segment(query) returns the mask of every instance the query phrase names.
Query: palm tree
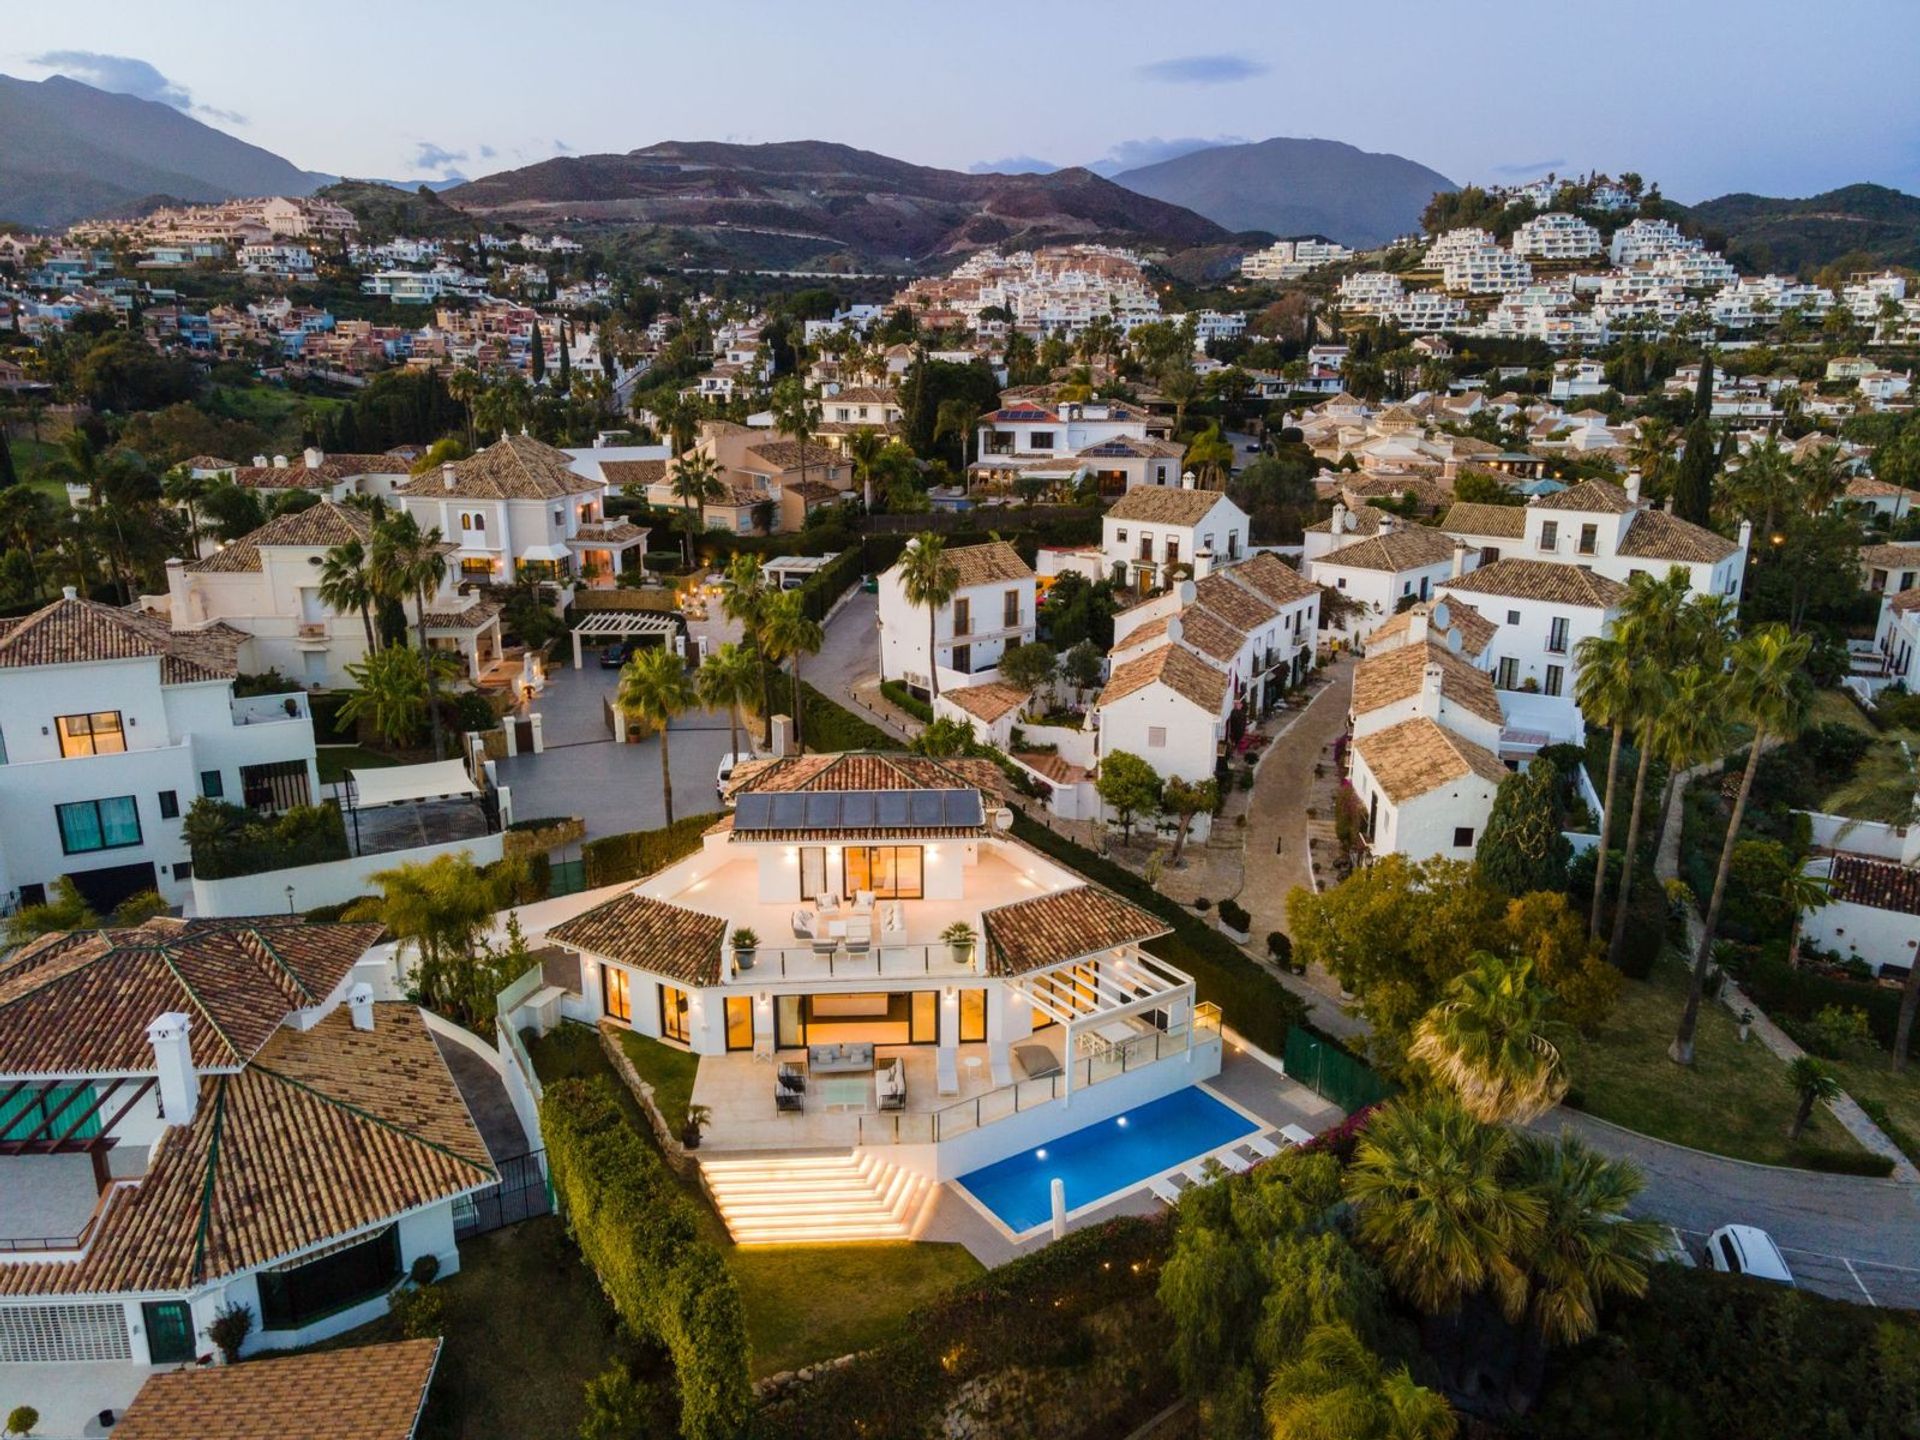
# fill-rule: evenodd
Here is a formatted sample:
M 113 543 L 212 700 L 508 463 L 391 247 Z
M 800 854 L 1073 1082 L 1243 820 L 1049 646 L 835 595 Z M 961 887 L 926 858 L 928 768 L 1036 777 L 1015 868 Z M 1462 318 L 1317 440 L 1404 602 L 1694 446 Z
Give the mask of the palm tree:
M 627 713 L 658 729 L 661 743 L 662 789 L 666 824 L 672 826 L 674 818 L 669 746 L 669 721 L 697 705 L 699 697 L 679 655 L 665 645 L 638 652 L 622 670 L 617 693 L 618 702 Z
M 1859 823 L 1878 821 L 1908 828 L 1920 823 L 1920 732 L 1902 731 L 1888 735 L 1864 756 L 1852 779 L 1826 802 L 1835 812 L 1852 816 L 1839 832 L 1843 837 Z M 1920 965 L 1910 965 L 1903 987 L 1893 1046 L 1892 1067 L 1898 1073 L 1906 1067 L 1916 1012 L 1920 1007 Z
M 1578 1344 L 1597 1333 L 1601 1303 L 1611 1295 L 1640 1296 L 1647 1290 L 1647 1267 L 1661 1244 L 1661 1227 L 1651 1222 L 1628 1219 L 1624 1211 L 1642 1188 L 1641 1176 L 1631 1163 L 1604 1158 L 1570 1133 L 1555 1141 L 1524 1133 L 1518 1136 L 1508 1182 L 1536 1196 L 1542 1204 L 1541 1224 L 1530 1238 L 1524 1262 L 1529 1273 L 1526 1334 L 1520 1370 L 1527 1390 L 1536 1389 L 1547 1347 Z
M 753 655 L 761 677 L 760 692 L 762 716 L 770 716 L 772 709 L 770 682 L 763 662 L 765 650 L 760 637 L 766 602 L 772 593 L 764 578 L 762 563 L 758 555 L 739 551 L 729 559 L 721 583 L 721 609 L 726 617 L 741 623 L 744 643 Z
M 772 396 L 772 411 L 776 428 L 799 443 L 800 483 L 803 492 L 806 486 L 810 443 L 821 421 L 821 407 L 808 391 L 803 376 L 791 374 L 775 384 Z
M 710 653 L 700 667 L 695 678 L 699 699 L 707 707 L 725 709 L 729 719 L 729 754 L 741 754 L 738 740 L 740 707 L 755 697 L 760 685 L 759 667 L 754 656 L 741 644 L 730 643 L 722 645 Z
M 1790 1063 L 1786 1079 L 1797 1095 L 1798 1103 L 1789 1131 L 1790 1140 L 1798 1140 L 1810 1120 L 1815 1103 L 1833 1100 L 1842 1093 L 1842 1087 L 1830 1068 L 1822 1060 L 1802 1054 Z
M 874 466 L 885 447 L 886 441 L 878 431 L 870 427 L 861 427 L 847 438 L 846 449 L 856 474 L 861 478 L 863 505 L 868 512 L 872 511 Z
M 98 505 L 102 471 L 101 458 L 88 434 L 79 428 L 74 428 L 60 441 L 60 453 L 41 468 L 41 478 L 67 484 L 84 484 L 88 487 L 89 504 Z
M 667 434 L 667 439 L 677 457 L 693 447 L 695 432 L 702 414 L 698 403 L 688 396 L 673 394 L 655 404 L 655 412 Z
M 367 550 L 360 540 L 349 540 L 329 548 L 320 562 L 318 598 L 338 614 L 357 610 L 362 618 L 369 655 L 379 647 L 371 616 L 374 604 L 385 598 L 381 592 L 381 582 L 371 567 Z
M 1769 739 L 1792 739 L 1804 728 L 1811 708 L 1810 688 L 1802 668 L 1811 648 L 1811 636 L 1794 636 L 1783 624 L 1771 623 L 1755 630 L 1733 645 L 1728 690 L 1732 712 L 1752 726 L 1753 735 L 1725 837 L 1707 914 L 1693 964 L 1687 1002 L 1669 1055 L 1677 1064 L 1690 1065 L 1694 1056 L 1694 1032 L 1732 861 L 1759 759 Z
M 373 533 L 373 565 L 395 594 L 410 594 L 415 600 L 418 646 L 423 655 L 428 652 L 426 606 L 429 595 L 441 588 L 447 573 L 441 532 L 436 526 L 423 532 L 413 517 L 403 512 L 390 517 Z M 436 761 L 442 756 L 443 737 L 437 686 L 439 667 L 427 667 L 432 752 Z
M 937 646 L 937 613 L 953 600 L 960 586 L 960 576 L 956 565 L 946 553 L 943 538 L 927 531 L 909 542 L 900 560 L 903 593 L 910 607 L 925 607 L 929 618 L 928 678 L 931 701 L 937 701 L 939 693 Z
M 444 652 L 434 652 L 429 659 L 409 647 L 397 646 L 369 654 L 362 660 L 343 667 L 356 686 L 340 710 L 341 717 L 351 723 L 365 717 L 383 742 L 396 748 L 406 748 L 416 743 L 433 698 L 433 683 L 439 674 L 447 674 L 455 662 Z
M 801 656 L 818 652 L 825 642 L 822 626 L 807 614 L 802 591 L 779 591 L 768 598 L 763 616 L 761 636 L 765 654 L 776 662 L 792 660 L 792 714 L 796 753 L 804 753 Z
M 719 479 L 719 466 L 712 457 L 697 452 L 677 460 L 670 482 L 673 495 L 682 503 L 685 561 L 690 570 L 694 562 L 692 543 L 696 527 L 701 533 L 705 531 L 704 508 L 707 502 L 721 498 L 725 492 Z
M 463 852 L 397 866 L 369 877 L 382 894 L 356 902 L 346 915 L 383 922 L 404 953 L 410 950 L 415 964 L 409 979 L 428 1004 L 472 1026 L 492 1001 L 490 972 L 477 962 L 481 936 L 509 895 L 513 876 L 503 868 L 481 869 Z M 397 648 L 386 655 L 411 654 Z
M 447 388 L 451 397 L 462 405 L 464 413 L 466 447 L 470 453 L 475 447 L 475 433 L 474 400 L 485 390 L 485 383 L 478 371 L 469 366 L 463 365 L 452 372 L 447 381 Z
M 1575 697 L 1587 722 L 1608 727 L 1611 733 L 1600 823 L 1600 836 L 1589 920 L 1589 936 L 1599 938 L 1606 886 L 1608 842 L 1615 817 L 1615 797 L 1620 756 L 1626 729 L 1635 718 L 1636 658 L 1616 625 L 1605 634 L 1582 639 L 1576 648 Z
M 1643 495 L 1650 499 L 1664 495 L 1676 440 L 1672 423 L 1657 417 L 1644 417 L 1638 421 L 1636 437 L 1629 449 L 1629 463 L 1643 478 Z
M 18 484 L 0 491 L 0 537 L 9 548 L 18 548 L 28 557 L 30 573 L 37 593 L 41 586 L 38 564 L 39 553 L 48 542 L 57 518 L 52 502 L 44 492 Z
M 968 474 L 967 457 L 968 439 L 977 421 L 976 409 L 971 402 L 959 397 L 954 397 L 942 401 L 937 409 L 933 437 L 936 444 L 949 434 L 956 438 L 958 453 L 958 473 L 963 477 L 963 485 Z
M 198 475 L 182 464 L 168 471 L 162 482 L 162 495 L 168 502 L 183 508 L 187 516 L 189 559 L 197 557 L 201 530 L 197 513 L 197 503 L 212 487 L 212 478 Z
M 1527 1293 L 1526 1274 L 1513 1257 L 1526 1253 L 1545 1216 L 1541 1200 L 1505 1183 L 1502 1172 L 1515 1142 L 1512 1131 L 1476 1122 L 1455 1099 L 1437 1096 L 1422 1100 L 1398 1099 L 1376 1112 L 1359 1139 L 1355 1160 L 1343 1179 L 1346 1196 L 1356 1211 L 1358 1237 L 1378 1254 L 1387 1277 L 1418 1308 L 1431 1315 L 1451 1314 L 1470 1298 L 1489 1292 L 1510 1320 L 1523 1314 Z
M 1567 1089 L 1568 1080 L 1560 1051 L 1547 1037 L 1547 1012 L 1553 1001 L 1552 991 L 1533 981 L 1530 959 L 1504 960 L 1491 954 L 1477 953 L 1470 958 L 1470 968 L 1450 982 L 1445 998 L 1418 1021 L 1409 1055 L 1452 1091 L 1469 1114 L 1485 1124 L 1530 1121 L 1553 1106 Z
M 1664 847 L 1672 814 L 1671 796 L 1684 771 L 1703 760 L 1725 754 L 1729 741 L 1724 672 L 1692 663 L 1672 673 L 1667 706 L 1649 726 L 1645 740 L 1668 769 L 1660 807 L 1660 829 L 1655 852 Z
M 1318 1324 L 1306 1333 L 1297 1354 L 1275 1369 L 1262 1403 L 1271 1440 L 1451 1440 L 1457 1433 L 1457 1419 L 1443 1396 L 1416 1385 L 1404 1365 L 1388 1372 L 1378 1355 L 1345 1323 Z

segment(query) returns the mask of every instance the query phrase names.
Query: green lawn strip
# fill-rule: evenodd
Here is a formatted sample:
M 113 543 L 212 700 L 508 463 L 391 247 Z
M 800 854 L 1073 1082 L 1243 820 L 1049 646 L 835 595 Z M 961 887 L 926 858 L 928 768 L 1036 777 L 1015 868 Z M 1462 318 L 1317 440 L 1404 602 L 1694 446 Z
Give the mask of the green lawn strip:
M 623 1031 L 620 1036 L 622 1047 L 640 1077 L 654 1088 L 656 1104 L 670 1125 L 683 1121 L 691 1101 L 700 1057 L 632 1031 Z
M 983 1269 L 962 1247 L 908 1242 L 795 1247 L 735 1247 L 700 1184 L 689 1177 L 681 1182 L 695 1205 L 703 1236 L 720 1246 L 736 1278 L 747 1314 L 755 1378 L 861 1349 L 892 1333 L 909 1310 Z M 572 1023 L 527 1043 L 538 1074 L 547 1083 L 565 1077 L 604 1077 L 614 1084 L 632 1123 L 651 1142 L 654 1136 L 636 1101 L 614 1073 L 592 1028 Z M 646 1037 L 627 1035 L 622 1038 L 638 1072 L 658 1089 L 662 1078 L 683 1083 L 689 1097 L 698 1057 L 684 1055 Z
M 1754 1037 L 1741 1044 L 1736 1020 L 1717 1000 L 1704 1003 L 1698 1021 L 1695 1064 L 1689 1069 L 1674 1065 L 1666 1056 L 1685 1000 L 1686 974 L 1678 960 L 1662 961 L 1647 981 L 1628 981 L 1619 1002 L 1597 1037 L 1568 1036 L 1562 1044 L 1572 1083 L 1587 1113 L 1659 1139 L 1734 1158 L 1774 1165 L 1800 1165 L 1809 1149 L 1860 1153 L 1860 1146 L 1821 1105 L 1796 1145 L 1786 1135 L 1798 1100 L 1786 1079 L 1786 1067 Z
M 1810 726 L 1832 723 L 1845 725 L 1876 737 L 1880 733 L 1855 701 L 1844 690 L 1816 690 L 1809 722 Z
M 403 763 L 397 757 L 356 745 L 317 746 L 316 757 L 319 780 L 322 785 L 337 783 L 345 779 L 347 770 L 390 767 Z
M 896 1335 L 906 1312 L 983 1273 L 984 1268 L 962 1245 L 903 1242 L 823 1246 L 734 1248 L 728 1255 L 746 1310 L 755 1379 L 874 1346 Z
M 1920 1072 L 1912 1066 L 1898 1074 L 1891 1070 L 1889 1053 L 1857 1047 L 1846 1058 L 1828 1062 L 1848 1094 L 1863 1105 L 1878 1123 L 1883 1112 L 1886 1123 L 1881 1126 L 1910 1159 L 1920 1164 Z
M 419 1440 L 447 1440 L 478 1433 L 559 1438 L 576 1434 L 584 1416 L 584 1386 L 617 1355 L 615 1316 L 557 1217 L 542 1217 L 461 1242 L 461 1271 L 438 1282 L 445 1304 L 444 1346 Z M 391 1315 L 312 1347 L 337 1349 L 403 1339 Z

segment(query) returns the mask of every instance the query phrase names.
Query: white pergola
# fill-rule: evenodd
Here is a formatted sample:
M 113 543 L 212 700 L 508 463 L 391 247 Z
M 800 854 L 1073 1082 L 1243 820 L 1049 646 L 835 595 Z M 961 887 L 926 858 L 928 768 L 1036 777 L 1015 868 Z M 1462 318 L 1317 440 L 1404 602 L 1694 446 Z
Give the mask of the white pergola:
M 659 636 L 669 642 L 678 634 L 679 621 L 673 614 L 659 611 L 629 611 L 608 610 L 591 612 L 582 617 L 572 632 L 573 669 L 581 669 L 583 664 L 582 638 L 606 639 L 611 638 L 627 639 L 637 636 Z
M 1154 1009 L 1169 1009 L 1174 1023 L 1184 1022 L 1193 1002 L 1194 984 L 1192 978 L 1136 946 L 1120 952 L 1100 951 L 1007 980 L 1007 988 L 1065 1028 L 1065 1085 L 1071 1093 L 1073 1070 L 1082 1035 L 1090 1033 L 1110 1045 L 1120 1045 L 1137 1033 L 1121 1022 Z

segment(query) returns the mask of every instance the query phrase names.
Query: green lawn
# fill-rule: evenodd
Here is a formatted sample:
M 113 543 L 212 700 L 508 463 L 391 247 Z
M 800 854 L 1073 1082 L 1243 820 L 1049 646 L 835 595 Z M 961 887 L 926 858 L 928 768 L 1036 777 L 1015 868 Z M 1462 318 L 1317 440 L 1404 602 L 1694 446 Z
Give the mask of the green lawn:
M 1856 1048 L 1844 1059 L 1830 1062 L 1846 1091 L 1871 1110 L 1875 1104 L 1883 1107 L 1895 1133 L 1890 1136 L 1916 1163 L 1920 1163 L 1920 1069 L 1911 1061 L 1907 1071 L 1897 1074 L 1890 1069 L 1890 1055 L 1875 1048 Z
M 356 745 L 318 746 L 316 753 L 319 780 L 322 786 L 344 780 L 347 770 L 396 766 L 403 762 L 397 757 Z
M 1647 1135 L 1734 1158 L 1776 1165 L 1800 1163 L 1786 1135 L 1797 1101 L 1785 1078 L 1786 1067 L 1755 1039 L 1740 1043 L 1735 1019 L 1718 1000 L 1703 1005 L 1697 1030 L 1695 1065 L 1689 1070 L 1676 1066 L 1665 1056 L 1685 1000 L 1686 974 L 1681 963 L 1663 959 L 1647 982 L 1628 981 L 1620 1002 L 1596 1038 L 1572 1036 L 1563 1043 L 1569 1074 L 1587 1112 Z M 1823 1107 L 1817 1107 L 1800 1145 L 1858 1152 L 1859 1146 Z
M 444 1346 L 419 1440 L 448 1440 L 479 1434 L 565 1440 L 577 1434 L 584 1415 L 584 1386 L 620 1353 L 612 1309 L 557 1217 L 543 1217 L 462 1242 L 460 1273 L 440 1282 L 446 1304 Z M 316 1347 L 334 1349 L 402 1338 L 389 1316 Z
M 629 1031 L 621 1034 L 622 1047 L 641 1078 L 654 1088 L 656 1104 L 670 1125 L 683 1120 L 690 1104 L 699 1061 L 699 1056 L 672 1047 L 646 1036 Z
M 683 1182 L 700 1219 L 704 1236 L 721 1247 L 740 1289 L 752 1351 L 752 1371 L 756 1378 L 847 1353 L 890 1334 L 907 1312 L 984 1269 L 961 1245 L 910 1242 L 742 1249 L 732 1245 L 723 1224 L 697 1183 Z M 653 1137 L 637 1102 L 614 1074 L 591 1028 L 570 1023 L 528 1045 L 541 1080 L 604 1077 L 613 1083 L 632 1122 L 650 1141 Z M 671 1084 L 690 1097 L 697 1059 L 642 1036 L 623 1036 L 637 1071 L 659 1090 L 664 1107 Z
M 1846 692 L 1834 689 L 1816 691 L 1810 719 L 1810 725 L 1841 724 L 1875 736 L 1879 734 L 1872 722 Z

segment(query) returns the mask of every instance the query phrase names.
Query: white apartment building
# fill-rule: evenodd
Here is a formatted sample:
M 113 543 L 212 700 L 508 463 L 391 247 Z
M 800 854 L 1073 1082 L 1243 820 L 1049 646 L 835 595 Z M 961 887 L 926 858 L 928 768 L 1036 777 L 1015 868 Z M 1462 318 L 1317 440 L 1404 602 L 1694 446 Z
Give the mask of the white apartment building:
M 249 274 L 268 275 L 286 278 L 310 277 L 314 271 L 314 261 L 310 252 L 303 246 L 281 244 L 244 245 L 238 250 L 237 258 L 242 270 Z
M 980 418 L 976 435 L 976 459 L 970 473 L 987 484 L 1005 484 L 1024 475 L 1076 484 L 1083 475 L 1095 475 L 1102 495 L 1120 495 L 1140 486 L 1166 487 L 1177 483 L 1185 450 L 1165 438 L 1171 422 L 1123 401 L 1054 401 L 1028 398 L 1018 392 L 1006 392 L 1000 408 Z
M 1243 278 L 1261 281 L 1282 281 L 1300 278 L 1318 268 L 1349 259 L 1354 252 L 1336 243 L 1317 240 L 1281 240 L 1265 249 L 1243 257 L 1239 265 Z
M 1489 242 L 1485 247 L 1449 254 L 1441 268 L 1444 286 L 1449 290 L 1477 294 L 1501 294 L 1525 288 L 1533 283 L 1532 265 L 1524 258 Z
M 1558 401 L 1578 398 L 1600 394 L 1611 388 L 1605 379 L 1604 366 L 1597 360 L 1580 359 L 1556 362 L 1549 390 L 1549 398 Z
M 1009 542 L 995 542 L 946 550 L 960 581 L 952 599 L 932 614 L 907 602 L 901 563 L 879 576 L 877 594 L 881 679 L 898 681 L 927 692 L 931 667 L 937 665 L 940 690 L 990 683 L 998 679 L 998 660 L 1010 646 L 1031 642 L 1037 634 L 1037 590 L 1035 574 Z
M 1739 278 L 1737 270 L 1717 252 L 1704 249 L 1685 249 L 1672 251 L 1653 260 L 1650 265 L 1653 273 L 1673 278 L 1687 291 L 1717 290 Z
M 1694 248 L 1698 242 L 1689 240 L 1674 222 L 1662 219 L 1637 218 L 1614 232 L 1608 247 L 1609 258 L 1615 266 L 1626 267 L 1650 263 L 1672 253 Z
M 270 812 L 309 802 L 319 795 L 313 730 L 304 694 L 235 698 L 236 655 L 245 637 L 225 624 L 178 630 L 149 615 L 78 599 L 70 587 L 63 598 L 14 623 L 0 637 L 0 866 L 0 895 L 11 907 L 42 903 L 60 876 L 70 876 L 98 913 L 106 914 L 129 895 L 155 889 L 174 906 L 190 897 L 191 860 L 182 819 L 195 798 L 203 795 Z
M 1448 261 L 1491 248 L 1497 248 L 1497 243 L 1489 232 L 1475 227 L 1464 227 L 1446 231 L 1435 239 L 1425 252 L 1424 267 L 1430 269 L 1442 269 Z
M 1517 228 L 1511 243 L 1514 255 L 1550 261 L 1580 260 L 1601 253 L 1603 244 L 1599 231 L 1576 215 L 1564 212 L 1548 212 L 1528 220 Z
M 1102 551 L 1107 571 L 1142 593 L 1170 582 L 1175 566 L 1185 565 L 1198 574 L 1202 555 L 1214 566 L 1231 565 L 1240 559 L 1250 538 L 1250 519 L 1243 510 L 1222 493 L 1183 486 L 1179 488 L 1146 487 L 1129 491 L 1102 516 Z
M 1195 344 L 1203 346 L 1209 343 L 1236 339 L 1245 333 L 1247 321 L 1245 312 L 1221 312 L 1209 309 L 1189 313 L 1186 317 L 1193 323 Z
M 1841 289 L 1841 302 L 1849 308 L 1857 319 L 1870 323 L 1878 319 L 1881 303 L 1886 300 L 1898 302 L 1906 300 L 1907 290 L 1906 280 L 1903 275 L 1889 271 L 1878 275 L 1857 276 Z
M 1471 318 L 1471 310 L 1466 302 L 1439 290 L 1422 289 L 1410 292 L 1391 302 L 1381 312 L 1409 332 L 1430 334 L 1464 327 Z
M 1400 278 L 1390 273 L 1374 271 L 1350 274 L 1342 280 L 1338 293 L 1340 309 L 1357 314 L 1383 314 L 1403 297 L 1405 288 Z

